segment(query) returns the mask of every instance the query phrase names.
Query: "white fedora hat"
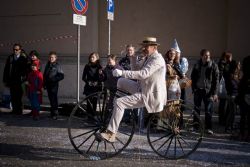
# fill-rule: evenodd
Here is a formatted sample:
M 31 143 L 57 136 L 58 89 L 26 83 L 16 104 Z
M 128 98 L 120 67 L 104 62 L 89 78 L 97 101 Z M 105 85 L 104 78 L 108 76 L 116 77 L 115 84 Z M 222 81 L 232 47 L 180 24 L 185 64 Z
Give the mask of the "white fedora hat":
M 157 39 L 154 37 L 147 37 L 142 41 L 143 42 L 139 44 L 142 45 L 157 45 L 157 46 L 161 44 L 157 43 Z

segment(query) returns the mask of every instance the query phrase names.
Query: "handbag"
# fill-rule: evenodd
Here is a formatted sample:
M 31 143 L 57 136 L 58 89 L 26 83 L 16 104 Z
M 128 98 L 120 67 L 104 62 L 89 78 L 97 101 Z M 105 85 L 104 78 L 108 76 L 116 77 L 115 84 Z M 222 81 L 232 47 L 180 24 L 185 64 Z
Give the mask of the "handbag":
M 250 105 L 250 94 L 246 94 L 244 98 L 245 102 L 249 105 Z
M 192 80 L 186 77 L 179 80 L 180 87 L 181 89 L 185 89 L 191 87 L 192 83 Z
M 227 96 L 227 90 L 226 89 L 224 77 L 222 77 L 219 83 L 219 89 L 218 94 L 219 98 L 226 98 Z
M 181 92 L 179 83 L 177 79 L 170 79 L 166 82 L 168 82 L 167 90 L 167 94 L 168 98 L 169 99 L 173 100 L 180 99 Z

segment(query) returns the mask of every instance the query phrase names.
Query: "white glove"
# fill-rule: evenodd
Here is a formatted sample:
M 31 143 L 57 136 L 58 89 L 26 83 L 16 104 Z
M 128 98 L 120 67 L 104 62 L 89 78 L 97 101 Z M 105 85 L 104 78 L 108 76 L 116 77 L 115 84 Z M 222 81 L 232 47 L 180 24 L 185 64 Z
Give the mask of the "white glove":
M 112 73 L 114 77 L 118 77 L 122 76 L 122 70 L 116 69 L 115 70 L 114 69 Z

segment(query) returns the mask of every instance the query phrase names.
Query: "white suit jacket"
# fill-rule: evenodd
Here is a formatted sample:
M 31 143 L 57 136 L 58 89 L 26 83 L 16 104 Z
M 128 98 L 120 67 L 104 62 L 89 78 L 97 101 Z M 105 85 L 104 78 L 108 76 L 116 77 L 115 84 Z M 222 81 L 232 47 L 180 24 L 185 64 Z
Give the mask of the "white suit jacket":
M 166 104 L 167 100 L 167 95 L 165 79 L 166 71 L 166 67 L 165 62 L 161 54 L 156 51 L 155 53 L 154 53 L 146 59 L 144 59 L 142 64 L 137 64 L 136 61 L 136 57 L 132 57 L 131 61 L 132 71 L 123 71 L 122 76 L 126 78 L 139 80 L 141 88 L 142 96 L 146 108 L 149 113 L 153 113 L 162 111 L 165 104 Z

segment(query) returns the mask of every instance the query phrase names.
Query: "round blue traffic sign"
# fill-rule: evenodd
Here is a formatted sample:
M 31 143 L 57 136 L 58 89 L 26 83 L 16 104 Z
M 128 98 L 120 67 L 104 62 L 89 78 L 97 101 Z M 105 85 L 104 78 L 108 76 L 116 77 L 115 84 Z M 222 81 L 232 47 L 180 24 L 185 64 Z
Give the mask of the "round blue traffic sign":
M 88 0 L 71 0 L 71 4 L 73 9 L 75 13 L 81 15 L 85 14 L 88 8 Z

